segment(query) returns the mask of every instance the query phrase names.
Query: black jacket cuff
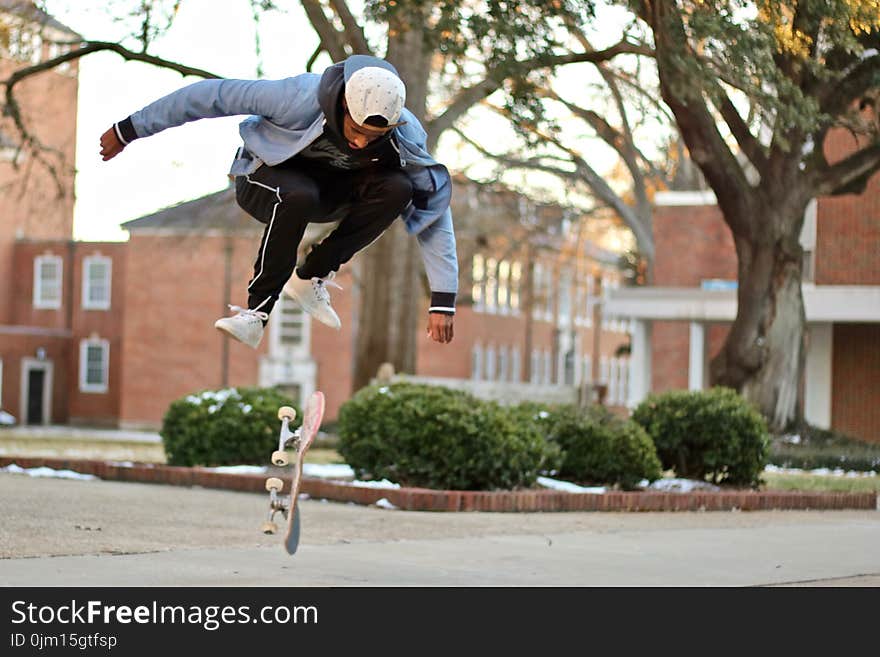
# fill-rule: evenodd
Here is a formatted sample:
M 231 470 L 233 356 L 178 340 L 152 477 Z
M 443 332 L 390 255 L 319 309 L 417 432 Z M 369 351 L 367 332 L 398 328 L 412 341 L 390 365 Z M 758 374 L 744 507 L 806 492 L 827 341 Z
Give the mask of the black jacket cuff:
M 455 303 L 456 293 L 444 292 L 431 292 L 431 303 L 429 309 L 429 313 L 438 313 L 451 315 L 455 314 Z
M 129 117 L 115 124 L 114 127 L 118 138 L 126 145 L 138 138 L 138 137 L 135 131 L 130 117 Z

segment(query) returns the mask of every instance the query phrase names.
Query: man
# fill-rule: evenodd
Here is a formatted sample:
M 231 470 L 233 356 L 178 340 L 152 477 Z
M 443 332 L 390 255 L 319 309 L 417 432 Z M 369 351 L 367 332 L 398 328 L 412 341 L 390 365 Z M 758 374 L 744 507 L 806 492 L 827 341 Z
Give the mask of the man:
M 198 119 L 247 114 L 239 129 L 243 141 L 229 173 L 235 180 L 237 202 L 247 213 L 265 225 L 248 291 L 247 308 L 229 305 L 236 315 L 217 320 L 215 327 L 255 349 L 259 344 L 270 313 L 283 288 L 308 314 L 337 329 L 341 323 L 331 304 L 327 287 L 340 266 L 375 240 L 402 214 L 407 231 L 416 235 L 432 293 L 427 329 L 430 338 L 443 344 L 452 341 L 458 277 L 456 249 L 450 209 L 451 179 L 447 169 L 426 153 L 426 133 L 413 114 L 404 108 L 405 87 L 394 66 L 381 59 L 357 54 L 327 68 L 322 75 L 309 73 L 282 80 L 205 80 L 183 88 L 156 101 L 105 131 L 100 140 L 103 160 L 111 160 L 134 140 Z M 297 250 L 309 222 L 330 222 L 341 222 L 320 244 L 314 245 L 297 268 Z

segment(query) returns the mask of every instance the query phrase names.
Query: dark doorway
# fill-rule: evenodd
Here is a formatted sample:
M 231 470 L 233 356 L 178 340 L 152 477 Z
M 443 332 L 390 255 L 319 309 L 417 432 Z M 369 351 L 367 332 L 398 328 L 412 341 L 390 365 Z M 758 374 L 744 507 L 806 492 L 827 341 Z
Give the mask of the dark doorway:
M 32 369 L 28 371 L 28 388 L 26 424 L 43 424 L 44 386 L 46 371 L 42 369 Z

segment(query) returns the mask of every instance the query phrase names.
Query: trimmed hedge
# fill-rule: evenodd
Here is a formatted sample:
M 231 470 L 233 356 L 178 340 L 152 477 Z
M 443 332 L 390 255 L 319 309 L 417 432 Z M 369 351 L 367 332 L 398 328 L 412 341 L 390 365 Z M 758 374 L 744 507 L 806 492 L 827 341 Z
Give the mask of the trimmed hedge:
M 497 403 L 482 401 L 465 392 L 441 387 L 406 383 L 364 387 L 340 408 L 338 425 L 340 454 L 361 478 L 388 479 L 401 485 L 448 490 L 486 490 L 527 488 L 533 486 L 539 474 L 559 464 L 558 448 L 545 440 L 534 423 L 519 423 L 513 415 Z
M 678 390 L 650 396 L 635 409 L 631 418 L 643 427 L 654 442 L 664 468 L 674 470 L 677 476 L 702 480 L 708 478 L 715 484 L 757 486 L 768 458 L 769 448 L 769 435 L 767 425 L 762 415 L 733 389 L 717 387 L 704 391 L 688 391 Z
M 791 428 L 789 433 L 774 437 L 771 446 L 768 460 L 771 464 L 781 467 L 809 470 L 823 468 L 873 472 L 880 471 L 880 443 L 872 443 L 830 430 L 825 430 L 806 424 Z
M 633 489 L 644 479 L 652 481 L 662 477 L 661 464 L 654 445 L 647 433 L 637 423 L 618 417 L 604 407 L 596 406 L 583 409 L 573 406 L 544 406 L 533 403 L 525 403 L 516 410 L 518 414 L 532 417 L 542 430 L 546 438 L 561 447 L 562 459 L 558 472 L 558 477 L 587 485 L 615 485 L 625 489 Z
M 290 398 L 271 388 L 240 387 L 220 390 L 208 390 L 186 396 L 172 402 L 165 415 L 160 433 L 168 464 L 186 466 L 212 466 L 269 463 L 272 452 L 277 449 L 280 424 L 277 415 L 278 407 L 291 406 L 297 410 L 296 420 L 290 425 L 292 429 L 301 424 L 301 411 Z

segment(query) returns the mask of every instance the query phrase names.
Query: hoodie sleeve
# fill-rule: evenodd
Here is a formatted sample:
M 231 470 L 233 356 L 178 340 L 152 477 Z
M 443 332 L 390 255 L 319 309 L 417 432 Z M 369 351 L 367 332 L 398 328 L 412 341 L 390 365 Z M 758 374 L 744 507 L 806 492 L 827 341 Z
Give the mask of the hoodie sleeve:
M 431 291 L 431 300 L 429 311 L 433 313 L 454 314 L 456 296 L 458 289 L 458 266 L 455 237 L 452 222 L 451 211 L 447 208 L 439 219 L 417 234 L 417 238 Z
M 157 100 L 114 125 L 118 137 L 126 144 L 138 138 L 151 136 L 166 129 L 201 119 L 240 115 L 258 115 L 276 123 L 282 123 L 291 101 L 304 91 L 302 76 L 281 80 L 203 80 L 187 86 Z

